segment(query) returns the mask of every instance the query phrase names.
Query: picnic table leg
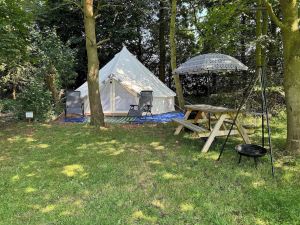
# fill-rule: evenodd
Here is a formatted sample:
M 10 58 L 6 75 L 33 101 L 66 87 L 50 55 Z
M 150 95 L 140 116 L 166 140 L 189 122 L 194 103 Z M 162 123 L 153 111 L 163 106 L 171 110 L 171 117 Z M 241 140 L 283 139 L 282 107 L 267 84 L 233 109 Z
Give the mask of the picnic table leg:
M 178 135 L 180 133 L 184 126 L 183 125 L 179 125 L 176 129 L 174 133 L 174 135 Z M 187 120 L 190 115 L 192 111 L 193 110 L 187 110 L 187 111 L 184 117 L 184 120 Z
M 225 132 L 227 129 L 227 128 L 224 122 L 223 122 L 221 127 L 222 127 Z M 218 115 L 214 115 L 214 116 L 217 120 L 221 117 L 219 116 L 218 118 Z
M 211 116 L 208 112 L 207 114 L 203 112 L 202 115 L 203 113 L 203 118 L 207 120 L 207 124 L 208 130 L 212 131 L 211 130 Z
M 228 115 L 222 114 L 224 115 L 221 115 L 219 119 L 215 125 L 212 131 L 211 132 L 211 133 L 202 149 L 203 154 L 204 153 L 208 152 L 209 149 L 216 136 L 222 125 L 227 116 Z
M 236 120 L 235 123 L 236 126 L 238 131 L 241 136 L 243 140 L 246 144 L 251 144 L 251 142 L 247 133 L 240 123 L 238 122 L 240 121 Z
M 194 123 L 197 123 L 199 119 L 203 118 L 202 113 L 203 112 L 199 111 L 196 116 L 194 120 Z

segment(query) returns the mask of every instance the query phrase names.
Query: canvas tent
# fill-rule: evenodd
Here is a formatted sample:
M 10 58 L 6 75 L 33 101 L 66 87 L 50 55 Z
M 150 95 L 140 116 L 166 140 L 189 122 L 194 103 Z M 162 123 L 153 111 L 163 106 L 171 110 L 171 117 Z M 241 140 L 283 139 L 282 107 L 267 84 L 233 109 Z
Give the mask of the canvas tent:
M 124 46 L 122 50 L 108 63 L 99 71 L 100 77 L 99 81 L 103 111 L 107 115 L 123 115 L 127 113 L 131 104 L 138 104 L 138 94 L 143 90 L 153 90 L 153 103 L 152 114 L 159 114 L 174 111 L 174 99 L 176 94 L 163 83 L 151 72 L 133 55 L 129 52 L 125 46 Z M 76 91 L 80 91 L 81 95 L 84 100 L 84 104 L 85 114 L 90 114 L 90 109 L 88 97 L 88 86 L 86 81 L 84 84 L 79 87 Z

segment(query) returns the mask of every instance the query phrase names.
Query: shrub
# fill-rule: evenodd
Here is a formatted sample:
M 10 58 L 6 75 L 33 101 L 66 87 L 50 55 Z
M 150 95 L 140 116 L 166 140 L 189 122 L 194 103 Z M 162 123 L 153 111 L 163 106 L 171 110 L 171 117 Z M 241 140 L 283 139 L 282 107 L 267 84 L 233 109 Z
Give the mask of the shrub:
M 51 94 L 44 86 L 42 81 L 40 81 L 35 80 L 27 83 L 25 87 L 23 88 L 22 92 L 18 94 L 17 99 L 17 103 L 16 116 L 20 119 L 25 119 L 25 112 L 30 111 L 32 111 L 34 115 L 34 120 L 43 121 L 49 119 L 53 114 L 53 109 L 52 98 Z
M 0 99 L 0 113 L 5 113 L 14 112 L 16 108 L 16 101 L 12 99 Z

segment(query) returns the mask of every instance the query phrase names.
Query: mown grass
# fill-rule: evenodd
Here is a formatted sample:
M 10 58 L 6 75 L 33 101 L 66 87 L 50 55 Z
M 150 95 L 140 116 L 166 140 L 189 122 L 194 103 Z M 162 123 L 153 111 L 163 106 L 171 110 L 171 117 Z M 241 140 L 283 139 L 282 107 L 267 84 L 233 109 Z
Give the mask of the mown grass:
M 146 224 L 300 224 L 299 220 L 300 198 L 299 159 L 291 160 L 277 154 L 276 159 L 276 177 L 272 178 L 268 156 L 262 159 L 256 170 L 253 161 L 245 159 L 242 164 L 237 165 L 237 156 L 232 150 L 234 145 L 241 141 L 237 139 L 231 139 L 226 151 L 220 162 L 215 161 L 223 139 L 217 140 L 208 154 L 199 153 L 203 142 L 186 133 L 179 136 L 173 136 L 174 125 L 114 126 L 99 131 L 87 125 L 77 124 L 62 125 L 56 124 L 40 124 L 12 123 L 4 125 L 0 133 L 0 224 Z M 275 151 L 280 152 L 284 142 L 284 124 L 280 121 L 274 121 L 276 126 L 273 132 Z M 259 140 L 259 132 L 251 138 Z

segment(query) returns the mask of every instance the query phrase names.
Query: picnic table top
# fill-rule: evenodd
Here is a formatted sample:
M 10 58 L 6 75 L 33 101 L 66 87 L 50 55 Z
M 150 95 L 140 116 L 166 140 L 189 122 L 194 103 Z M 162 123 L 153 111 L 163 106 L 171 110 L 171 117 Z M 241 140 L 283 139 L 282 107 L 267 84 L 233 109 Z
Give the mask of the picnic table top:
M 236 109 L 232 109 L 218 106 L 215 106 L 203 104 L 198 104 L 194 105 L 185 105 L 185 108 L 188 110 L 200 111 L 204 112 L 215 113 L 233 113 L 237 111 Z

